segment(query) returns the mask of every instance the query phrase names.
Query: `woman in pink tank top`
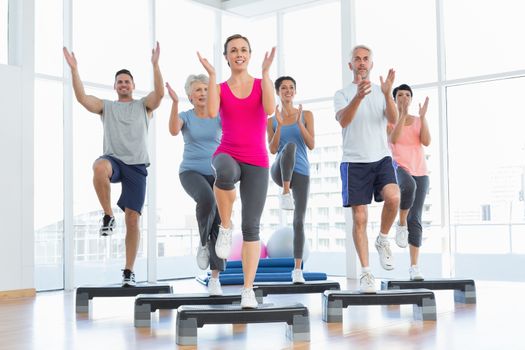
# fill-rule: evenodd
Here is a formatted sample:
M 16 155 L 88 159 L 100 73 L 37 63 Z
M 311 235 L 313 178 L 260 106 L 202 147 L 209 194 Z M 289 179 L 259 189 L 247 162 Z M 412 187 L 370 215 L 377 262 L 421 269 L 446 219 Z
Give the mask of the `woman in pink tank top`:
M 423 146 L 429 146 L 431 139 L 426 116 L 429 100 L 427 96 L 423 106 L 419 105 L 419 117 L 413 116 L 408 113 L 408 109 L 412 100 L 412 90 L 408 85 L 403 84 L 393 90 L 393 95 L 398 107 L 399 117 L 395 125 L 389 124 L 388 129 L 389 139 L 396 170 L 397 179 L 401 194 L 399 220 L 396 226 L 396 244 L 404 249 L 409 244 L 411 266 L 409 270 L 410 280 L 422 280 L 423 276 L 418 264 L 419 252 L 422 241 L 422 214 L 425 198 L 428 191 L 429 181 Z
M 247 38 L 236 33 L 226 39 L 223 54 L 231 71 L 230 78 L 221 84 L 216 84 L 216 73 L 214 67 L 198 53 L 199 60 L 208 73 L 209 79 L 207 107 L 209 115 L 220 115 L 222 123 L 222 136 L 220 144 L 214 154 L 212 163 L 216 176 L 214 191 L 221 222 L 215 249 L 217 256 L 226 259 L 230 255 L 233 229 L 231 219 L 233 204 L 236 198 L 235 183 L 240 181 L 240 193 L 242 204 L 242 232 L 243 236 L 242 261 L 244 280 L 241 303 L 242 308 L 257 308 L 257 301 L 252 290 L 260 254 L 259 225 L 267 193 L 269 174 L 269 163 L 265 140 L 267 116 L 275 111 L 275 102 L 272 82 L 269 76 L 269 72 L 275 53 L 275 48 L 266 53 L 262 65 L 262 79 L 256 79 L 249 74 L 247 69 L 251 56 L 251 47 Z

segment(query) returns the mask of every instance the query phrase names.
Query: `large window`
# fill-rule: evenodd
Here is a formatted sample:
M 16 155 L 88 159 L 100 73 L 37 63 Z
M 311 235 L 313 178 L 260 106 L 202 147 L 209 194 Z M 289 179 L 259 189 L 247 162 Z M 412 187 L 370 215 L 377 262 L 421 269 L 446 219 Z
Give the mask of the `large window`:
M 371 72 L 372 80 L 379 85 L 379 75 L 385 77 L 391 67 L 396 70 L 396 83 L 402 83 L 415 84 L 436 81 L 437 77 L 437 68 L 435 10 L 435 1 L 402 0 L 398 1 L 372 0 L 356 0 L 356 35 L 357 43 L 369 46 L 373 51 L 374 66 Z
M 497 2 L 469 0 L 462 1 L 444 0 L 445 37 L 447 66 L 446 70 L 448 79 L 460 78 L 464 77 L 497 73 L 524 69 L 525 55 L 525 47 L 522 42 L 522 35 L 525 31 L 525 23 L 522 15 L 525 11 L 525 2 L 513 0 L 502 0 Z
M 8 0 L 0 0 L 0 64 L 8 64 L 8 23 L 9 25 L 8 16 Z
M 333 96 L 336 90 L 340 89 L 342 81 L 341 66 L 341 42 L 340 3 L 337 1 L 288 12 L 283 17 L 283 41 L 282 48 L 284 56 L 284 63 L 283 72 L 295 78 L 297 82 L 297 99 L 308 99 Z
M 151 82 L 151 43 L 148 17 L 149 9 L 147 0 L 136 0 L 132 1 L 122 0 L 107 1 L 103 0 L 94 0 L 90 1 L 73 1 L 73 49 L 79 62 L 79 69 L 83 80 L 113 86 L 115 72 L 123 68 L 129 69 L 134 76 L 135 85 L 138 90 L 148 90 Z
M 35 31 L 35 72 L 56 76 L 62 76 L 63 63 L 63 55 L 62 51 L 63 41 L 63 17 L 62 0 L 51 0 L 47 1 L 35 1 L 35 28 L 38 28 Z
M 525 125 L 523 118 L 516 118 L 516 112 L 520 107 L 520 96 L 525 87 L 525 78 L 517 78 L 451 87 L 447 89 L 448 112 L 449 116 L 450 168 L 451 218 L 457 253 L 496 254 L 507 254 L 522 250 L 520 245 L 525 217 L 524 193 L 525 177 L 525 142 L 523 136 Z

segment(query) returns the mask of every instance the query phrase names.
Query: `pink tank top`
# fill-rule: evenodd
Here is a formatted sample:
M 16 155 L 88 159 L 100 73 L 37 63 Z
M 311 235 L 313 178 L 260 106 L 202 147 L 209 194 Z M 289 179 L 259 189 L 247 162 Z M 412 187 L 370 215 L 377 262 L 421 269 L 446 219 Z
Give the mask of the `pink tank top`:
M 395 144 L 390 144 L 394 160 L 412 176 L 423 176 L 428 174 L 424 151 L 420 139 L 420 135 L 421 123 L 420 118 L 415 118 L 412 124 L 407 126 L 405 125 L 400 136 Z
M 220 144 L 214 154 L 224 153 L 229 155 L 239 162 L 262 167 L 269 168 L 269 163 L 266 145 L 266 134 L 267 116 L 264 110 L 262 102 L 262 94 L 261 79 L 254 79 L 253 87 L 249 96 L 241 99 L 235 96 L 226 82 L 220 83 L 220 107 L 219 111 L 222 124 L 222 136 Z

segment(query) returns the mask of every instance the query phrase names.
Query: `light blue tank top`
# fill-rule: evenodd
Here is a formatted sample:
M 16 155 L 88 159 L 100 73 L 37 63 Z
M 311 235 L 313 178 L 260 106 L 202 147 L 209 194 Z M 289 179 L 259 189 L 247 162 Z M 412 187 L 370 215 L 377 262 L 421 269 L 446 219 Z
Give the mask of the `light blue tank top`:
M 291 142 L 296 144 L 296 155 L 295 166 L 293 171 L 306 176 L 310 176 L 310 165 L 307 156 L 307 150 L 306 145 L 302 136 L 298 125 L 296 123 L 289 125 L 282 125 L 278 149 L 278 155 L 280 155 L 283 149 L 286 144 Z M 277 127 L 277 121 L 274 115 L 272 118 L 273 126 L 273 130 L 275 131 Z M 304 118 L 301 114 L 302 121 L 304 122 Z
M 214 175 L 211 163 L 211 159 L 213 154 L 219 145 L 222 133 L 221 121 L 219 115 L 215 118 L 200 118 L 196 116 L 194 110 L 190 110 L 179 113 L 179 117 L 183 120 L 184 123 L 181 131 L 183 135 L 184 145 L 183 159 L 179 168 L 179 173 L 186 171 L 195 171 L 203 175 Z

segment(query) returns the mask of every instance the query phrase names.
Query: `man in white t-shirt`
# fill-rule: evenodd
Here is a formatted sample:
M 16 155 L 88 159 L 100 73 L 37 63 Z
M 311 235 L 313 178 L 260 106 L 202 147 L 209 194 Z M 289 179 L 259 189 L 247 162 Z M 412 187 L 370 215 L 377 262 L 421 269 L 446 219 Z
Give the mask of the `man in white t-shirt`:
M 336 92 L 334 99 L 336 119 L 342 127 L 343 143 L 343 155 L 341 167 L 343 206 L 352 208 L 353 224 L 353 239 L 362 268 L 362 274 L 360 278 L 360 292 L 371 293 L 375 292 L 375 280 L 370 271 L 367 232 L 368 208 L 373 196 L 377 202 L 384 201 L 379 235 L 375 241 L 382 267 L 387 270 L 393 270 L 393 260 L 387 236 L 397 214 L 400 198 L 400 194 L 387 140 L 387 123 L 395 124 L 397 120 L 397 109 L 392 96 L 392 88 L 395 76 L 394 70 L 390 69 L 385 80 L 380 76 L 381 85 L 372 84 L 368 78 L 373 65 L 371 49 L 363 45 L 353 47 L 349 68 L 353 73 L 354 80 L 351 84 Z

